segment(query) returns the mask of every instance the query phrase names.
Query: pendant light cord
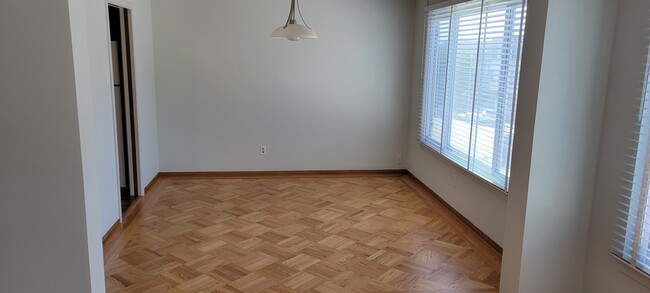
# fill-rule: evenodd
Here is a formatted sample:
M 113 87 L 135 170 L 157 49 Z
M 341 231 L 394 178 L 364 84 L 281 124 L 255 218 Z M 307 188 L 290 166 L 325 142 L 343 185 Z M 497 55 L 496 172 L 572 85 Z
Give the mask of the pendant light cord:
M 300 16 L 302 20 L 306 27 L 310 29 L 311 31 L 311 27 L 308 25 L 303 17 L 303 16 L 301 12 L 299 1 L 296 1 L 297 8 Z

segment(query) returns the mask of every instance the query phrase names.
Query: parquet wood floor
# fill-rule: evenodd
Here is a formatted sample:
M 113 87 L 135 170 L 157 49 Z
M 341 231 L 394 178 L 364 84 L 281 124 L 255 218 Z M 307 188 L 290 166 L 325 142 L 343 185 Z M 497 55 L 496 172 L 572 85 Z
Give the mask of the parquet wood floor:
M 143 208 L 139 224 L 128 231 L 123 249 L 113 257 L 107 256 L 106 278 L 107 292 L 394 292 L 498 292 L 500 255 L 474 234 L 438 202 L 424 195 L 407 176 L 331 176 L 314 176 L 306 178 L 242 178 L 212 179 L 164 178 L 159 181 L 152 195 L 156 200 Z

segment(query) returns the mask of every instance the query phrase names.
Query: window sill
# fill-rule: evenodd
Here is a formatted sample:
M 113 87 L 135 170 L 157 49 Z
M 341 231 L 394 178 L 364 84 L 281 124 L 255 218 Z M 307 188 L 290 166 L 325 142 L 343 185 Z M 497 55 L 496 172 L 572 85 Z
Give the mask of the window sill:
M 617 256 L 613 254 L 610 255 L 615 259 L 616 259 L 619 267 L 619 271 L 629 278 L 646 287 L 646 288 L 650 288 L 650 276 L 629 264 Z

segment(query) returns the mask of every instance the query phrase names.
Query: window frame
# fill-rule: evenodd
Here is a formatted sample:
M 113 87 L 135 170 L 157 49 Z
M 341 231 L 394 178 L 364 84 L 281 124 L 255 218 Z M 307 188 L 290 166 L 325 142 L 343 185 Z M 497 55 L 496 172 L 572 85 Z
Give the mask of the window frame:
M 418 139 L 425 148 L 501 192 L 507 194 L 509 190 L 512 160 L 512 147 L 514 140 L 515 119 L 519 89 L 523 43 L 525 35 L 525 23 L 527 12 L 527 0 L 521 0 L 521 6 L 516 5 L 504 12 L 505 23 L 503 27 L 504 34 L 502 38 L 504 44 L 517 44 L 516 52 L 502 53 L 498 60 L 503 61 L 503 55 L 515 56 L 514 70 L 509 70 L 510 64 L 501 65 L 502 71 L 506 73 L 499 78 L 505 77 L 506 81 L 502 92 L 500 84 L 498 93 L 506 92 L 511 89 L 507 80 L 514 71 L 512 92 L 511 113 L 507 102 L 499 104 L 499 98 L 495 98 L 497 109 L 478 109 L 482 111 L 493 110 L 496 116 L 492 137 L 491 162 L 483 167 L 474 166 L 483 163 L 476 155 L 478 144 L 476 137 L 480 123 L 476 105 L 482 95 L 478 82 L 481 66 L 485 61 L 481 45 L 481 40 L 486 39 L 487 30 L 482 26 L 485 16 L 484 8 L 488 0 L 450 0 L 426 6 L 425 11 L 421 80 L 422 89 Z M 454 117 L 454 106 L 447 106 L 449 80 L 448 76 L 451 64 L 451 43 L 455 46 L 457 53 L 459 44 L 459 33 L 452 33 L 454 26 L 460 26 L 463 10 L 459 16 L 455 16 L 454 6 L 467 2 L 477 2 L 481 8 L 478 15 L 479 23 L 476 46 L 477 50 L 475 63 L 472 69 L 475 75 L 468 140 L 469 149 L 466 153 L 452 145 L 451 140 Z M 440 14 L 448 13 L 450 17 L 446 24 L 448 38 L 447 42 L 448 46 L 446 60 L 444 64 L 445 75 L 444 82 L 445 93 L 442 97 L 443 103 L 442 110 L 435 110 L 436 98 L 429 92 L 437 89 L 433 86 L 428 86 L 427 82 L 435 83 L 435 75 L 431 81 L 427 81 L 428 70 L 439 69 L 440 64 L 433 64 L 437 57 L 430 60 L 431 52 L 429 37 L 431 27 L 430 12 L 449 8 L 450 12 L 441 12 Z M 433 135 L 433 119 L 439 119 L 435 116 L 436 111 L 442 113 L 439 142 Z M 496 156 L 507 156 L 505 170 L 502 174 L 498 169 L 504 164 Z M 509 27 L 507 23 L 508 17 L 514 15 Z M 434 35 L 439 36 L 443 30 L 439 28 Z M 508 31 L 518 33 L 507 36 Z M 502 153 L 504 147 L 507 147 L 506 153 Z M 445 22 L 438 20 L 437 24 Z M 485 170 L 490 170 L 487 176 Z M 439 47 L 432 50 L 441 50 Z M 502 181 L 504 186 L 499 186 Z M 516 42 L 511 40 L 517 38 Z M 503 118 L 507 116 L 510 120 Z
M 619 196 L 621 205 L 628 208 L 623 214 L 625 217 L 624 226 L 616 229 L 617 233 L 622 233 L 614 237 L 614 249 L 612 253 L 624 266 L 631 273 L 625 272 L 631 277 L 636 279 L 637 274 L 647 280 L 644 285 L 648 286 L 650 277 L 650 260 L 640 263 L 636 261 L 639 256 L 650 258 L 650 231 L 646 230 L 650 228 L 650 168 L 650 140 L 650 100 L 650 47 L 647 51 L 645 63 L 643 84 L 637 117 L 633 129 L 635 136 L 631 142 L 634 146 L 635 153 L 631 163 L 630 170 L 625 171 L 632 177 L 623 176 L 622 180 L 625 182 L 622 187 L 623 191 Z M 644 254 L 634 251 L 644 245 L 646 246 Z M 636 201 L 638 204 L 637 208 L 631 204 Z M 637 227 L 640 223 L 642 227 Z M 640 215 L 641 219 L 637 219 Z

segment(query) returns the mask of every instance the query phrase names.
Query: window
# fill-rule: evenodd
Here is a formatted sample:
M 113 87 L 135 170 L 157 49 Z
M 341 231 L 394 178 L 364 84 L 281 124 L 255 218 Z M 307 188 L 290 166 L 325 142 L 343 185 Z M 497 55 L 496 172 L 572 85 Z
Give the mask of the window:
M 617 225 L 618 229 L 614 247 L 616 255 L 643 272 L 650 275 L 650 146 L 650 110 L 647 106 L 650 106 L 650 59 L 646 63 L 646 74 L 643 92 L 641 109 L 635 127 L 634 152 L 633 161 L 628 172 L 629 177 L 624 180 L 626 186 L 622 187 L 624 191 L 621 196 L 621 202 L 622 206 L 619 210 L 622 214 L 619 218 L 622 223 Z
M 423 73 L 423 95 L 420 126 L 420 140 L 424 145 L 506 192 L 509 184 L 511 153 L 514 130 L 514 117 L 517 98 L 520 63 L 526 16 L 526 0 L 474 0 L 470 1 L 449 1 L 427 7 L 425 46 Z

